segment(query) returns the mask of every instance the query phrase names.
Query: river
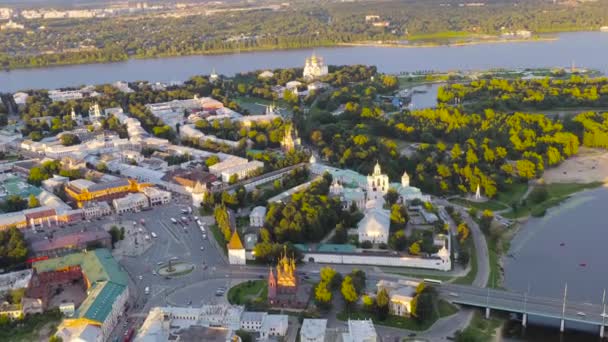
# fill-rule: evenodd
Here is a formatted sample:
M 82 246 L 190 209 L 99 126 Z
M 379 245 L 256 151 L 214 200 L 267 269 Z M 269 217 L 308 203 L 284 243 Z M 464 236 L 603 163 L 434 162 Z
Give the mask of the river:
M 544 217 L 529 219 L 521 228 L 512 241 L 509 252 L 513 257 L 507 257 L 505 264 L 505 288 L 522 293 L 528 290 L 531 295 L 555 298 L 559 300 L 563 298 L 565 283 L 568 287 L 567 298 L 571 300 L 601 304 L 603 290 L 608 288 L 608 273 L 606 273 L 606 240 L 608 233 L 605 219 L 603 215 L 608 201 L 608 187 L 602 187 L 576 194 L 557 207 L 550 209 Z M 586 330 L 590 329 L 594 333 L 587 337 L 577 335 L 564 341 L 590 341 L 597 340 L 597 327 L 588 324 L 575 327 Z M 537 341 L 538 333 L 531 329 L 527 340 Z M 536 319 L 536 323 L 559 324 Z M 549 333 L 555 333 L 558 329 L 551 329 Z
M 607 71 L 608 33 L 594 32 L 561 33 L 558 40 L 479 44 L 466 46 L 412 47 L 403 48 L 368 46 L 317 48 L 313 50 L 325 58 L 326 63 L 335 65 L 356 64 L 376 65 L 381 72 L 394 73 L 405 71 L 432 70 L 438 71 L 459 70 L 478 70 L 492 68 L 512 68 L 568 66 L 574 61 L 576 65 Z M 250 52 L 222 55 L 192 56 L 152 59 L 137 59 L 115 63 L 77 65 L 15 70 L 0 72 L 0 91 L 9 92 L 26 89 L 49 89 L 77 85 L 111 83 L 118 80 L 128 81 L 143 80 L 167 82 L 174 81 L 182 81 L 193 75 L 210 73 L 214 68 L 219 73 L 229 76 L 236 73 L 255 70 L 302 66 L 306 57 L 312 54 L 312 49 Z

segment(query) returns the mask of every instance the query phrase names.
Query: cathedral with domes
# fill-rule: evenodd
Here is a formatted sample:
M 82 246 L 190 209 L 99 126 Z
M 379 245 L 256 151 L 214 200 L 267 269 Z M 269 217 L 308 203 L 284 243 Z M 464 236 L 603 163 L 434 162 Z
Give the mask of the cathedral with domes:
M 328 66 L 324 62 L 324 58 L 316 56 L 313 52 L 313 55 L 306 59 L 303 74 L 304 78 L 309 81 L 323 76 L 328 74 Z

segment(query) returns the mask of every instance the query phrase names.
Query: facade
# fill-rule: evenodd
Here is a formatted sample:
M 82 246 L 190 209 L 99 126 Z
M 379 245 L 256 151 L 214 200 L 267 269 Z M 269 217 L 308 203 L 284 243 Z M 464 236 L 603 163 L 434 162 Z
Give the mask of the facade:
M 322 57 L 317 57 L 314 53 L 311 57 L 306 59 L 304 68 L 303 73 L 303 77 L 308 80 L 311 80 L 328 74 L 328 67 L 326 66 Z
M 246 265 L 246 251 L 236 230 L 234 230 L 231 238 L 227 246 L 229 262 L 232 265 Z
M 259 170 L 263 169 L 264 163 L 260 161 L 255 160 L 246 163 L 246 164 L 239 165 L 226 169 L 222 171 L 221 176 L 223 182 L 227 183 L 236 176 L 236 180 L 242 180 L 248 178 L 252 175 Z
M 250 226 L 255 227 L 261 227 L 263 226 L 265 222 L 265 218 L 267 210 L 266 207 L 262 206 L 258 206 L 254 208 L 253 209 L 250 214 Z
M 264 341 L 276 339 L 286 335 L 288 326 L 288 316 L 271 314 L 264 312 L 246 312 L 242 306 L 223 305 L 204 305 L 199 308 L 165 307 L 158 307 L 152 308 L 135 337 L 136 342 L 193 341 L 240 341 L 234 333 L 240 329 L 248 332 L 260 334 L 258 341 Z M 208 335 L 206 329 L 211 329 L 217 332 L 221 331 L 226 334 L 219 337 Z
M 446 271 L 451 270 L 451 263 L 449 247 L 445 247 L 441 248 L 438 253 L 430 257 L 425 257 L 411 256 L 403 253 L 399 254 L 394 254 L 387 251 L 381 252 L 372 252 L 364 250 L 357 250 L 354 245 L 342 244 L 338 245 L 332 244 L 310 244 L 306 245 L 296 244 L 295 247 L 299 249 L 303 254 L 303 261 L 308 262 L 334 264 L 357 265 L 389 266 L 394 267 L 408 267 Z M 447 245 L 449 246 L 449 239 Z
M 388 243 L 390 227 L 390 211 L 382 208 L 381 206 L 381 202 L 373 202 L 367 203 L 370 207 L 366 209 L 364 218 L 359 222 L 357 227 L 359 239 L 360 242 L 367 241 L 374 243 Z
M 129 193 L 136 193 L 151 185 L 147 183 L 138 183 L 137 181 L 130 179 L 120 179 L 112 181 L 100 183 L 96 183 L 83 179 L 77 179 L 66 184 L 64 188 L 67 194 L 72 200 L 76 201 L 79 207 L 82 207 L 83 203 L 89 201 L 104 201 L 122 197 Z
M 325 342 L 325 338 L 327 326 L 327 319 L 304 319 L 302 325 L 300 332 L 300 342 Z
M 416 287 L 420 283 L 407 281 L 403 282 L 395 282 L 380 280 L 377 284 L 377 290 L 384 289 L 389 293 L 389 312 L 394 315 L 408 317 L 411 315 L 411 304 L 416 294 Z
M 368 199 L 377 199 L 384 196 L 388 192 L 389 186 L 389 180 L 388 175 L 382 173 L 380 165 L 376 163 L 374 170 L 372 174 L 367 176 L 367 183 Z
M 112 210 L 110 206 L 107 202 L 99 201 L 94 201 L 90 202 L 85 202 L 82 208 L 85 219 L 89 220 L 100 217 L 106 216 L 111 214 Z
M 270 305 L 275 307 L 286 306 L 293 308 L 303 308 L 307 304 L 308 296 L 308 291 L 305 295 L 299 288 L 300 286 L 296 273 L 295 259 L 287 257 L 286 250 L 277 264 L 276 269 L 276 276 L 272 269 L 269 270 L 268 281 L 268 301 Z
M 166 204 L 171 201 L 171 192 L 162 190 L 152 187 L 147 187 L 142 190 L 143 193 L 148 199 L 150 206 L 154 206 Z
M 130 193 L 123 197 L 119 198 L 113 200 L 113 204 L 115 211 L 119 214 L 127 212 L 134 212 L 139 211 L 145 208 L 149 207 L 149 201 L 147 196 L 141 193 Z

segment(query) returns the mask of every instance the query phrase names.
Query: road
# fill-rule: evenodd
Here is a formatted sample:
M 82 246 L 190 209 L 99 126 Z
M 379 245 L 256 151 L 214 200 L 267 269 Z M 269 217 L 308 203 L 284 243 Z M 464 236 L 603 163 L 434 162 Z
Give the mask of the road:
M 563 314 L 563 307 L 564 301 L 560 298 L 551 298 L 535 296 L 528 296 L 522 293 L 516 293 L 507 291 L 469 286 L 450 284 L 443 284 L 437 287 L 441 294 L 455 303 L 480 307 L 489 307 L 515 313 L 526 313 L 530 315 L 561 319 L 562 315 L 568 321 L 573 321 L 600 325 L 603 320 L 602 314 L 604 309 L 601 303 L 592 303 L 570 302 L 566 301 L 565 311 Z
M 128 321 L 125 325 L 118 325 L 112 335 L 112 339 L 121 336 L 132 327 L 139 328 L 150 308 L 157 306 L 175 305 L 180 306 L 199 306 L 204 303 L 226 303 L 225 296 L 216 296 L 216 289 L 227 288 L 243 280 L 266 278 L 268 270 L 267 266 L 229 266 L 226 257 L 210 235 L 204 238 L 192 215 L 183 215 L 182 210 L 191 204 L 188 198 L 176 196 L 171 205 L 159 207 L 139 213 L 126 214 L 120 218 L 125 222 L 145 220 L 145 228 L 148 233 L 154 232 L 158 237 L 152 239 L 153 245 L 142 254 L 136 257 L 125 256 L 119 261 L 129 275 L 132 284 L 130 288 L 131 294 L 130 307 L 127 313 Z M 420 333 L 416 332 L 419 337 L 435 341 L 443 340 L 467 326 L 472 316 L 472 310 L 462 310 L 458 313 L 440 320 L 428 331 Z M 475 223 L 465 213 L 477 251 L 478 272 L 473 284 L 479 287 L 486 286 L 489 270 L 487 246 L 483 235 Z M 358 268 L 366 272 L 371 287 L 380 279 L 396 281 L 400 279 L 415 279 L 384 273 L 379 267 L 370 266 L 332 265 L 339 273 L 349 273 L 354 268 Z M 171 258 L 176 258 L 181 262 L 191 263 L 196 268 L 189 274 L 173 278 L 167 278 L 153 274 L 162 263 L 166 263 Z M 397 336 L 403 336 L 412 332 L 388 327 L 376 326 L 378 333 L 383 339 L 390 340 Z M 323 265 L 311 263 L 299 266 L 298 270 L 314 281 L 318 278 L 320 269 Z M 191 219 L 185 224 L 172 222 L 171 218 L 179 219 L 183 216 L 187 216 Z M 345 322 L 333 320 L 331 328 L 345 328 Z M 212 217 L 200 217 L 204 224 L 208 225 L 212 223 Z M 150 288 L 150 294 L 145 294 L 145 287 Z

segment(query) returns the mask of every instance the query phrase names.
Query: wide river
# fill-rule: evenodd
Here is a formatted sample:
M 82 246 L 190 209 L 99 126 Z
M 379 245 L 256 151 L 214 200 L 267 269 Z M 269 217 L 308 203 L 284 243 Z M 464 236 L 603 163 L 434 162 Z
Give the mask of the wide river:
M 324 57 L 327 63 L 335 65 L 354 64 L 376 65 L 381 72 L 394 73 L 405 71 L 432 70 L 438 71 L 459 70 L 475 70 L 493 68 L 549 67 L 577 65 L 607 71 L 608 41 L 608 33 L 595 32 L 561 33 L 558 40 L 483 44 L 452 47 L 448 46 L 399 48 L 362 46 L 352 47 L 318 48 L 314 51 Z M 132 60 L 117 63 L 80 65 L 18 70 L 0 72 L 0 92 L 12 92 L 25 89 L 55 88 L 60 87 L 109 83 L 119 80 L 128 81 L 143 80 L 167 82 L 174 81 L 182 81 L 193 75 L 210 73 L 214 67 L 219 74 L 229 75 L 251 70 L 302 66 L 305 58 L 312 53 L 312 49 L 281 50 L 222 55 L 194 56 L 142 60 Z
M 568 283 L 568 298 L 584 302 L 601 303 L 603 289 L 608 289 L 608 280 L 606 246 L 608 238 L 608 227 L 606 219 L 603 215 L 608 199 L 608 188 L 603 187 L 575 194 L 559 206 L 549 210 L 545 216 L 540 218 L 532 218 L 525 223 L 512 241 L 509 253 L 513 256 L 506 258 L 505 269 L 505 287 L 522 293 L 529 289 L 531 294 L 562 299 L 564 291 L 564 285 Z

